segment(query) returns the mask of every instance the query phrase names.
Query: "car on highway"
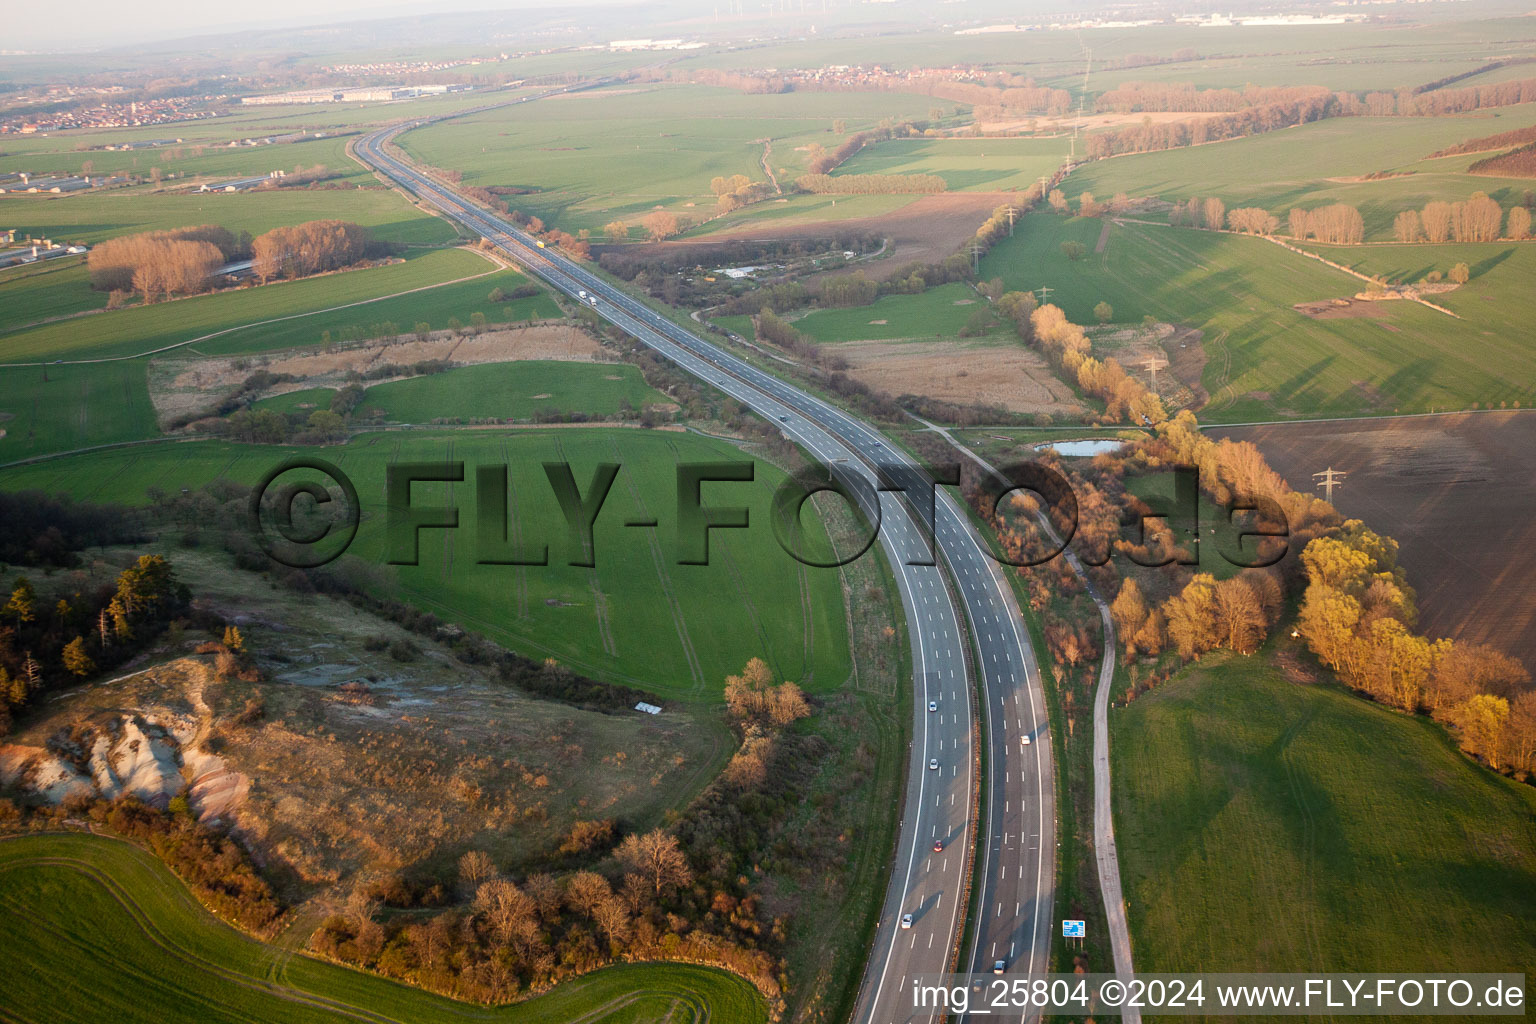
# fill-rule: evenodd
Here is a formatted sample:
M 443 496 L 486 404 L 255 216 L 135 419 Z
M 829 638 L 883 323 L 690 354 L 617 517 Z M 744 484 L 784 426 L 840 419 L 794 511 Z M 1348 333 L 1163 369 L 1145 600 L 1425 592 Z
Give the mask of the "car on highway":
M 933 847 L 933 852 L 942 852 L 944 848 L 943 841 L 941 840 L 935 840 Z
M 909 913 L 902 916 L 900 926 L 903 929 L 911 929 L 913 922 L 913 915 Z
M 929 770 L 938 770 L 939 764 L 936 758 L 932 758 L 929 762 Z
M 929 712 L 936 712 L 938 708 L 938 705 L 936 701 L 929 701 L 928 708 Z
M 992 972 L 995 975 L 1001 975 L 1005 972 L 1006 965 L 1005 961 L 1001 960 L 996 960 L 993 965 Z
M 1021 746 L 1027 746 L 1031 745 L 1031 738 L 1027 735 L 1023 735 L 1025 736 L 1021 736 Z

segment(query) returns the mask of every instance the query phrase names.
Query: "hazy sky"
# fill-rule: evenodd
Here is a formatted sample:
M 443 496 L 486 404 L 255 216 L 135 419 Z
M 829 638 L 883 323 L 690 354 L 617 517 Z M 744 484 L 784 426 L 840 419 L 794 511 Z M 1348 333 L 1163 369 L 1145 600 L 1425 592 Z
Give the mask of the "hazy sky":
M 193 3 L 186 0 L 66 0 L 58 4 L 23 2 L 0 16 L 0 50 L 74 50 L 115 46 L 245 28 L 308 25 L 425 13 L 548 6 L 535 0 L 452 0 L 448 3 L 413 0 L 397 3 L 362 0 L 241 0 Z M 582 6 L 623 0 L 581 0 Z

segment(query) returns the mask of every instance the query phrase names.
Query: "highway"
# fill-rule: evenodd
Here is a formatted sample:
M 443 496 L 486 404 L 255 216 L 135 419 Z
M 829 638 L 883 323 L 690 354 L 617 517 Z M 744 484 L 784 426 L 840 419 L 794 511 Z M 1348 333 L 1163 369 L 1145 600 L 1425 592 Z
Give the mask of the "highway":
M 877 483 L 922 478 L 917 466 L 869 426 L 842 410 L 758 368 L 665 317 L 578 263 L 459 195 L 452 187 L 394 156 L 387 148 L 395 136 L 422 123 L 416 121 L 366 134 L 353 147 L 358 158 L 416 197 L 493 243 L 546 284 L 588 307 L 695 376 L 739 401 L 780 428 L 849 487 L 879 528 L 879 541 L 893 569 L 908 623 L 915 675 L 912 744 L 894 869 L 853 1019 L 861 1024 L 936 1020 L 940 1013 L 912 1009 L 909 977 L 945 973 L 956 964 L 973 843 L 979 844 L 982 872 L 976 893 L 978 936 L 957 962 L 960 969 L 990 971 L 999 960 L 1010 977 L 1044 973 L 1049 963 L 1056 848 L 1054 778 L 1044 698 L 1029 641 L 1001 568 L 987 554 L 964 512 L 950 494 L 939 487 L 930 520 L 923 501 L 911 502 Z M 987 795 L 980 823 L 973 821 L 973 799 L 983 781 Z M 941 558 L 930 566 L 926 526 L 931 528 Z

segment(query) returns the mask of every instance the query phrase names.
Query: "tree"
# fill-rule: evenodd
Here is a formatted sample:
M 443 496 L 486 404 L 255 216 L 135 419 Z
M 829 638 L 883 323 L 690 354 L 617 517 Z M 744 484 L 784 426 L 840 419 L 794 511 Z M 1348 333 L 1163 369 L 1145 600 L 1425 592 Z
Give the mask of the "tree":
M 1459 285 L 1466 284 L 1470 278 L 1470 270 L 1467 263 L 1463 262 L 1459 262 L 1449 271 L 1449 278 L 1452 283 Z
M 659 241 L 677 234 L 680 228 L 677 216 L 667 211 L 655 211 L 642 218 L 642 225 L 650 235 L 653 241 Z
M 501 944 L 508 944 L 518 929 L 521 920 L 532 917 L 534 910 L 533 902 L 520 891 L 514 883 L 504 878 L 494 878 L 480 883 L 475 892 L 474 907 L 485 919 Z
M 1452 208 L 1452 234 L 1457 242 L 1486 242 L 1498 240 L 1504 219 L 1503 211 L 1498 203 L 1482 192 L 1475 192 L 1467 201 L 1454 204 Z
M 1523 206 L 1516 206 L 1511 208 L 1508 214 L 1506 233 L 1507 237 L 1514 240 L 1524 240 L 1531 237 L 1531 223 L 1532 219 L 1530 210 Z
M 317 409 L 312 412 L 307 419 L 307 427 L 310 433 L 324 440 L 332 440 L 344 436 L 346 432 L 345 420 L 338 414 L 328 409 Z
M 12 615 L 16 621 L 18 629 L 35 618 L 36 591 L 28 577 L 18 576 L 9 599 L 3 609 L 5 613 Z
M 1452 217 L 1452 204 L 1439 200 L 1427 203 L 1421 213 L 1422 228 L 1428 241 L 1432 243 L 1440 243 L 1446 241 L 1450 236 Z
M 1048 200 L 1049 204 L 1056 213 L 1066 213 L 1069 209 L 1069 203 L 1063 191 L 1059 189 L 1054 189 L 1049 193 Z
M 660 898 L 664 892 L 685 887 L 691 883 L 692 875 L 685 856 L 676 838 L 657 827 L 644 835 L 632 834 L 626 837 L 615 852 L 615 856 L 625 868 L 645 878 L 650 884 L 656 897 Z
M 612 899 L 611 886 L 603 876 L 591 871 L 582 871 L 574 874 L 567 880 L 566 891 L 566 901 L 569 906 L 589 917 L 595 916 L 597 908 Z
M 1405 243 L 1412 243 L 1420 241 L 1423 236 L 1423 228 L 1418 211 L 1414 210 L 1406 210 L 1397 214 L 1394 220 L 1394 234 L 1397 241 Z
M 1216 613 L 1215 580 L 1210 574 L 1196 574 L 1180 593 L 1168 599 L 1163 609 L 1166 616 L 1168 633 L 1183 658 L 1193 659 L 1217 646 L 1222 637 Z
M 474 333 L 478 333 L 484 329 L 487 325 L 487 319 L 484 313 L 478 311 L 471 314 L 470 319 L 470 325 Z
M 65 668 L 73 674 L 82 678 L 91 674 L 97 669 L 93 660 L 88 655 L 83 637 L 77 635 L 62 651 L 62 660 Z
M 1103 206 L 1097 201 L 1092 192 L 1086 191 L 1079 196 L 1079 215 L 1083 217 L 1100 217 L 1103 213 Z
M 1127 578 L 1123 584 L 1111 605 L 1111 612 L 1119 636 L 1129 656 L 1136 646 L 1135 641 L 1136 635 L 1146 623 L 1149 613 L 1148 607 L 1139 586 L 1133 578 Z
M 421 321 L 414 324 L 414 334 L 418 341 L 424 342 L 430 340 L 431 330 L 430 322 Z
M 222 644 L 232 652 L 239 653 L 244 649 L 243 636 L 237 626 L 231 623 L 225 627 Z
M 1102 324 L 1108 324 L 1113 318 L 1114 313 L 1112 305 L 1106 301 L 1101 301 L 1094 306 L 1093 312 L 1096 319 Z
M 622 221 L 618 220 L 614 220 L 606 224 L 604 228 L 604 232 L 607 238 L 612 242 L 618 242 L 627 241 L 629 236 L 629 226 Z
M 1081 260 L 1086 254 L 1087 250 L 1085 244 L 1079 241 L 1073 240 L 1069 240 L 1061 243 L 1060 249 L 1064 256 L 1070 261 L 1075 262 Z
M 1487 694 L 1476 694 L 1456 709 L 1453 720 L 1460 733 L 1462 747 L 1474 755 L 1483 757 L 1496 770 L 1500 765 L 1499 756 L 1503 729 L 1510 713 L 1509 702 L 1503 698 Z
M 1219 582 L 1215 589 L 1215 609 L 1222 636 L 1220 645 L 1241 654 L 1252 654 L 1265 637 L 1268 625 L 1259 599 L 1247 580 L 1238 575 Z
M 1214 197 L 1205 198 L 1202 208 L 1202 218 L 1203 226 L 1209 230 L 1219 230 L 1225 225 L 1225 205 L 1221 199 Z
M 496 874 L 495 864 L 488 854 L 480 850 L 471 850 L 461 856 L 458 863 L 460 878 L 467 888 L 473 891 Z

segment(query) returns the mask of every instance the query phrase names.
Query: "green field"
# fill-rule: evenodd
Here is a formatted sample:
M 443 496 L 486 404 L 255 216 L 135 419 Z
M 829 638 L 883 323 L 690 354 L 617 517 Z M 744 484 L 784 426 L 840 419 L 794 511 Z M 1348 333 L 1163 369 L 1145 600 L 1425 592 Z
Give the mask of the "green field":
M 46 262 L 0 271 L 0 336 L 23 325 L 82 312 L 105 309 L 108 299 L 107 293 L 90 290 L 88 273 L 83 257 L 66 257 Z
M 572 232 L 583 227 L 600 234 L 605 223 L 618 217 L 633 223 L 658 206 L 695 221 L 714 214 L 715 198 L 709 187 L 712 177 L 743 174 L 755 180 L 767 180 L 761 163 L 765 139 L 772 139 L 771 166 L 786 190 L 809 161 L 803 147 L 815 141 L 830 151 L 842 141 L 832 130 L 834 119 L 845 119 L 849 133 L 873 126 L 883 118 L 926 118 L 934 103 L 925 97 L 898 94 L 789 93 L 777 95 L 746 95 L 730 89 L 679 85 L 651 85 L 576 93 L 566 97 L 498 109 L 411 131 L 400 142 L 411 157 L 432 165 L 462 170 L 466 185 L 528 187 L 533 194 L 508 197 L 513 206 Z
M 1032 214 L 1022 219 L 1015 237 L 1000 242 L 982 262 L 982 278 L 1001 276 L 1010 289 L 1053 288 L 1048 298 L 1078 323 L 1092 323 L 1092 307 L 1102 299 L 1112 304 L 1116 323 L 1138 323 L 1144 315 L 1201 329 L 1206 360 L 1202 382 L 1211 397 L 1201 420 L 1232 422 L 1304 416 L 1427 411 L 1507 401 L 1529 403 L 1535 393 L 1536 355 L 1511 327 L 1468 335 L 1465 324 L 1413 302 L 1384 302 L 1358 316 L 1316 320 L 1293 309 L 1294 304 L 1347 297 L 1366 287 L 1360 280 L 1256 238 L 1131 223 L 1113 226 L 1104 253 L 1092 252 L 1102 226 L 1099 220 Z M 1482 300 L 1486 315 L 1514 325 L 1529 296 L 1524 255 L 1486 268 L 1483 288 L 1495 301 Z M 1081 240 L 1089 255 L 1074 263 L 1059 251 L 1062 240 Z M 1490 245 L 1487 256 L 1516 247 Z
M 343 219 L 366 226 L 377 239 L 407 244 L 437 244 L 453 240 L 457 233 L 445 220 L 419 211 L 394 191 L 378 187 L 331 190 L 292 190 L 244 193 L 147 192 L 130 189 L 71 195 L 0 195 L 0 223 L 35 236 L 91 244 L 123 234 L 209 223 L 221 224 L 237 234 L 246 230 L 254 236 L 276 227 L 320 219 Z
M 968 285 L 958 282 L 936 287 L 916 295 L 892 295 L 881 298 L 869 306 L 842 308 L 816 309 L 794 320 L 792 325 L 808 338 L 823 343 L 894 338 L 926 340 L 956 338 L 969 319 L 978 311 L 986 308 L 986 302 Z
M 1297 684 L 1284 679 L 1266 658 L 1213 654 L 1112 716 L 1116 827 L 1139 971 L 1508 971 L 1528 973 L 1536 955 L 1536 791 L 1488 773 L 1456 751 L 1439 726 L 1372 705 L 1328 684 Z
M 598 364 L 535 360 L 471 366 L 370 386 L 355 415 L 378 416 L 392 422 L 424 424 L 449 416 L 467 421 L 473 418 L 528 419 L 539 409 L 583 412 L 598 418 L 616 413 L 626 403 L 635 410 L 670 400 L 646 384 L 637 366 L 622 363 Z M 327 408 L 333 391 L 327 387 L 287 393 L 257 402 L 256 407 L 289 412 L 308 406 Z
M 0 959 L 11 966 L 6 973 L 6 1010 L 22 1019 L 103 1020 L 157 1024 L 262 1020 L 304 1022 L 381 1019 L 427 1022 L 502 1021 L 511 1024 L 584 1020 L 597 1024 L 639 1024 L 645 1022 L 766 1021 L 766 1005 L 746 981 L 717 970 L 681 964 L 622 965 L 567 982 L 545 996 L 496 1010 L 462 1003 L 298 954 L 287 945 L 270 946 L 237 932 L 208 913 L 170 872 L 143 850 L 115 840 L 77 834 L 53 834 L 0 840 L 0 899 L 8 924 L 0 933 Z
M 489 303 L 486 295 L 498 286 L 509 290 L 527 280 L 515 271 L 505 270 L 471 251 L 451 249 L 414 252 L 402 262 L 255 288 L 237 289 L 116 311 L 110 314 L 22 330 L 0 337 L 0 362 L 19 362 L 133 357 L 225 331 L 198 348 L 205 353 L 255 352 L 318 342 L 322 331 L 393 321 L 405 332 L 420 320 L 442 329 L 451 315 L 467 322 L 472 312 L 482 312 L 494 322 L 558 315 L 558 310 L 546 295 L 509 303 Z M 413 294 L 373 300 L 405 291 Z
M 1015 139 L 993 138 L 892 140 L 866 147 L 839 167 L 835 174 L 935 174 L 943 178 L 950 190 L 989 191 L 1022 190 L 1055 173 L 1068 158 L 1067 138 Z
M 195 345 L 202 354 L 239 354 L 321 343 L 324 331 L 339 339 L 343 330 L 393 322 L 404 333 L 423 320 L 442 330 L 454 316 L 466 324 L 474 312 L 483 312 L 493 324 L 559 316 L 559 309 L 547 293 L 506 303 L 491 303 L 486 297 L 496 286 L 509 290 L 527 281 L 519 272 L 501 269 L 470 252 L 453 249 L 414 253 L 403 262 L 350 272 L 137 307 L 0 334 L 0 361 L 34 364 L 7 368 L 0 375 L 0 463 L 51 452 L 153 437 L 157 430 L 146 382 L 145 354 L 206 338 Z M 79 268 L 66 268 L 65 281 L 56 285 L 47 277 L 16 282 L 24 317 L 31 318 L 40 308 L 94 295 Z
M 552 657 L 594 677 L 637 684 L 666 697 L 694 703 L 718 703 L 724 675 L 740 670 L 746 652 L 759 652 L 781 678 L 799 680 L 810 692 L 829 692 L 843 685 L 851 670 L 840 583 L 836 570 L 803 568 L 779 547 L 769 521 L 771 494 L 783 475 L 767 463 L 756 462 L 756 483 L 704 484 L 704 504 L 750 507 L 750 529 L 711 531 L 709 566 L 678 565 L 676 465 L 682 463 L 748 460 L 728 443 L 676 431 L 552 429 L 517 431 L 396 432 L 364 435 L 322 450 L 209 442 L 158 445 L 83 455 L 0 471 L 0 486 L 7 490 L 38 489 L 98 502 L 143 503 L 151 486 L 172 493 L 222 477 L 250 484 L 280 461 L 301 454 L 325 458 L 353 477 L 364 504 L 364 520 L 349 554 L 376 566 L 385 559 L 385 467 L 396 462 L 464 461 L 467 480 L 451 489 L 460 513 L 459 531 L 423 530 L 419 566 L 377 567 L 378 587 L 534 657 Z M 550 566 L 476 565 L 475 465 L 510 464 L 511 516 L 526 545 L 549 544 Z M 596 463 L 616 462 L 623 466 L 596 525 L 596 572 L 570 566 L 564 521 L 541 464 L 569 459 L 584 494 Z M 412 494 L 419 505 L 441 504 L 448 484 L 416 484 Z M 624 527 L 626 520 L 655 517 L 655 530 Z
M 1392 220 L 1401 210 L 1421 208 L 1429 199 L 1460 200 L 1481 189 L 1508 207 L 1520 200 L 1531 181 L 1468 175 L 1463 172 L 1477 154 L 1427 161 L 1429 153 L 1466 140 L 1536 124 L 1536 103 L 1458 116 L 1437 117 L 1337 118 L 1210 145 L 1119 157 L 1089 163 L 1070 174 L 1060 188 L 1075 202 L 1080 192 L 1089 191 L 1102 200 L 1122 191 L 1133 197 L 1154 196 L 1173 201 L 1210 196 L 1221 198 L 1229 207 L 1260 206 L 1282 218 L 1292 206 L 1314 207 L 1341 201 L 1358 207 L 1365 221 L 1367 240 L 1392 240 Z M 1406 176 L 1370 181 L 1342 180 L 1385 170 L 1415 172 Z
M 282 144 L 229 147 L 224 140 L 205 142 L 196 141 L 131 151 L 77 150 L 43 150 L 26 146 L 19 152 L 7 147 L 6 155 L 0 158 L 0 172 L 27 171 L 37 174 L 79 175 L 88 160 L 92 176 L 125 175 L 148 176 L 152 168 L 178 176 L 173 187 L 182 187 L 182 181 L 214 181 L 265 175 L 276 169 L 292 173 L 297 166 L 307 169 L 321 164 L 337 176 L 326 180 L 354 184 L 374 184 L 372 174 L 347 155 L 346 147 L 351 137 L 329 137 Z M 168 128 L 159 138 L 187 137 Z M 109 141 L 114 144 L 123 140 L 114 138 Z
M 144 362 L 136 360 L 88 364 L 9 367 L 0 370 L 0 464 L 37 455 L 90 446 L 150 438 L 159 434 L 155 414 L 147 391 Z

